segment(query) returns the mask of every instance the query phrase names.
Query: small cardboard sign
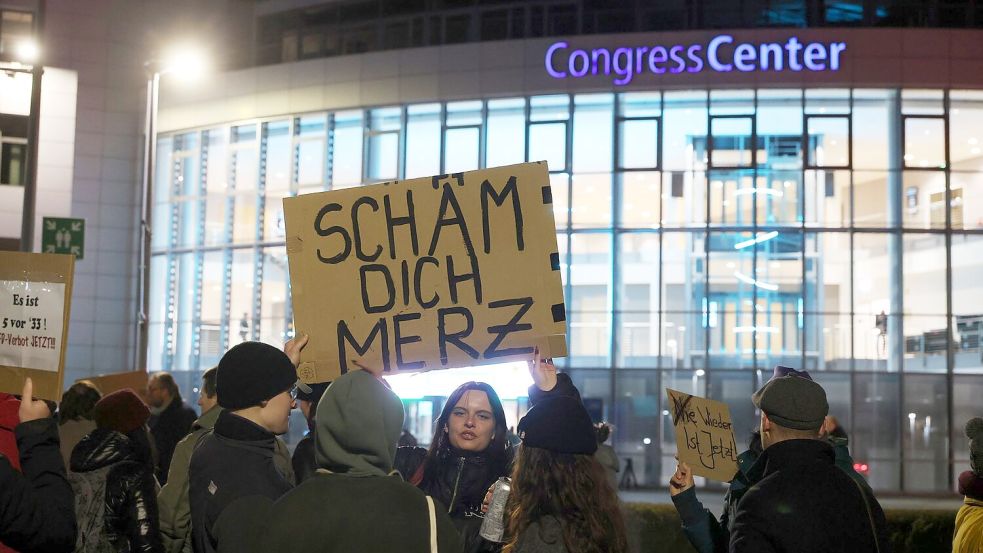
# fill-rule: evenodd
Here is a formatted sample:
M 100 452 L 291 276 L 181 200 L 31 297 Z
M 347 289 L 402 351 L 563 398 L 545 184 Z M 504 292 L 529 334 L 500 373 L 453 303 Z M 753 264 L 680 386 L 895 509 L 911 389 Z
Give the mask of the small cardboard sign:
M 20 395 L 25 377 L 31 377 L 34 383 L 34 396 L 58 402 L 61 395 L 75 256 L 62 254 L 42 254 L 15 252 L 0 252 L 0 391 Z
M 669 402 L 669 409 L 675 431 L 679 462 L 687 463 L 695 475 L 726 482 L 731 481 L 738 470 L 737 459 L 738 453 L 729 408 L 726 403 L 692 395 L 666 388 Z
M 297 372 L 308 383 L 329 381 L 354 368 L 354 360 L 392 372 L 417 371 L 526 360 L 538 344 L 543 357 L 566 356 L 566 318 L 548 170 L 545 161 L 403 181 L 397 181 L 283 199 L 295 329 L 311 336 Z

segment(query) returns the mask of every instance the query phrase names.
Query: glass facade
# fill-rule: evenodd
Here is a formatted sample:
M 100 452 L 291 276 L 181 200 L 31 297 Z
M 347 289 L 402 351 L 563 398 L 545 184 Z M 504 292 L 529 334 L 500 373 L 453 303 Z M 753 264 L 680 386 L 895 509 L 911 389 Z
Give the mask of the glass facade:
M 865 89 L 732 89 L 532 96 L 421 104 L 287 116 L 159 136 L 154 218 L 149 365 L 152 370 L 177 371 L 188 384 L 242 339 L 282 343 L 292 332 L 281 198 L 292 195 L 540 159 L 549 161 L 568 315 L 570 356 L 557 362 L 572 376 L 596 416 L 615 423 L 614 445 L 642 485 L 664 486 L 674 467 L 675 443 L 663 389 L 669 387 L 729 402 L 740 442 L 757 424 L 750 396 L 778 363 L 806 369 L 827 389 L 833 413 L 851 436 L 851 451 L 875 489 L 923 493 L 953 489 L 952 473 L 969 461 L 961 427 L 978 406 L 983 375 L 983 93 L 975 91 Z M 440 400 L 412 405 L 413 420 L 429 421 Z

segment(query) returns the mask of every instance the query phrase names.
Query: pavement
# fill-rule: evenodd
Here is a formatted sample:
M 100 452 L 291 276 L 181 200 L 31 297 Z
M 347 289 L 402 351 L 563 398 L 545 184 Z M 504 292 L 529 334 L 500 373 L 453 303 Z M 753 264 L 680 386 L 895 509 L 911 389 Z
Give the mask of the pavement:
M 883 509 L 920 509 L 957 511 L 961 505 L 963 498 L 959 496 L 933 497 L 888 495 L 877 494 L 877 498 Z M 622 490 L 618 492 L 622 501 L 644 503 L 671 504 L 670 496 L 667 489 L 647 489 L 643 490 Z M 697 495 L 706 508 L 717 516 L 723 511 L 723 493 L 718 491 L 698 490 Z

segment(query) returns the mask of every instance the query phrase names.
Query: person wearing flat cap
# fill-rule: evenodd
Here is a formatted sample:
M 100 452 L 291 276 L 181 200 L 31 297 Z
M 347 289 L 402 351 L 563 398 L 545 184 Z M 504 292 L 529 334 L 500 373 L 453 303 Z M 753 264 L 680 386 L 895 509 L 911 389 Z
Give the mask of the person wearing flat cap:
M 290 411 L 295 407 L 295 397 L 300 389 L 310 393 L 310 388 L 298 380 L 296 370 L 300 352 L 307 342 L 307 336 L 302 336 L 287 343 L 283 351 L 261 342 L 243 342 L 230 349 L 219 362 L 216 377 L 216 392 L 218 404 L 222 409 L 211 432 L 202 437 L 191 457 L 189 473 L 189 491 L 193 548 L 196 553 L 210 553 L 218 551 L 245 551 L 258 537 L 256 533 L 273 502 L 294 486 L 276 465 L 276 436 L 288 432 Z
M 624 520 L 619 505 L 616 490 L 612 488 L 604 468 L 594 456 L 597 446 L 596 433 L 591 418 L 567 376 L 559 391 L 566 389 L 568 393 L 536 394 L 535 404 L 520 421 L 517 428 L 521 443 L 512 473 L 511 503 L 516 506 L 508 518 L 505 536 L 512 536 L 503 550 L 508 553 L 620 553 L 629 551 Z M 532 370 L 535 383 L 543 392 L 553 392 L 558 385 L 555 369 L 549 360 L 541 360 Z M 552 385 L 542 386 L 542 372 L 554 375 Z
M 738 504 L 746 491 L 761 479 L 764 466 L 754 464 L 762 452 L 760 431 L 756 428 L 752 434 L 747 450 L 737 456 L 738 468 L 724 497 L 724 508 L 718 520 L 697 498 L 693 473 L 690 467 L 684 462 L 678 462 L 676 471 L 669 482 L 670 495 L 682 523 L 682 527 L 685 535 L 697 553 L 716 553 L 728 550 L 730 534 Z M 863 476 L 854 469 L 846 437 L 837 437 L 827 434 L 826 438 L 834 448 L 836 466 L 870 493 L 870 488 Z M 791 376 L 811 380 L 811 375 L 806 371 L 801 371 L 786 366 L 776 365 L 772 378 Z M 831 417 L 825 417 L 828 424 Z
M 886 553 L 889 549 L 884 514 L 874 495 L 835 466 L 835 455 L 831 444 L 820 437 L 828 408 L 826 393 L 817 382 L 797 376 L 784 376 L 771 379 L 752 396 L 752 402 L 760 411 L 760 432 L 763 451 L 751 470 L 760 471 L 761 477 L 744 495 L 738 504 L 730 535 L 730 553 L 766 553 L 775 552 L 818 553 L 846 552 L 857 553 Z

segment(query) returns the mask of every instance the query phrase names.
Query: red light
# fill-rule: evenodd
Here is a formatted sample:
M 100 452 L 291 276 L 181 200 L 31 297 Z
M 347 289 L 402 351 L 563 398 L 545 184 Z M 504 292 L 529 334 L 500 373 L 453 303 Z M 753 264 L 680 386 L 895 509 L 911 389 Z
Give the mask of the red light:
M 863 472 L 867 472 L 869 467 L 868 466 L 867 464 L 863 464 L 861 465 L 861 469 Z

